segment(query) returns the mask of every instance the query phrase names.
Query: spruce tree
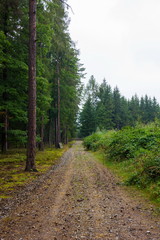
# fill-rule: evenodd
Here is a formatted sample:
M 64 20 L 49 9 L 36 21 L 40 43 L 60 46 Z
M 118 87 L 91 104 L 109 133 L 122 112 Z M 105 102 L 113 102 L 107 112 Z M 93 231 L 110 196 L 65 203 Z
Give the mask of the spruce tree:
M 110 85 L 108 85 L 105 79 L 104 79 L 102 84 L 100 86 L 97 94 L 98 98 L 96 110 L 96 116 L 97 126 L 101 129 L 112 129 L 113 127 L 113 120 L 112 122 L 113 115 L 113 100 L 112 91 Z
M 36 0 L 30 0 L 29 3 L 29 85 L 28 94 L 29 92 L 28 99 L 29 103 L 28 104 L 28 136 L 27 155 L 26 166 L 25 170 L 28 171 L 37 171 L 36 168 L 35 162 L 36 148 Z
M 82 111 L 80 115 L 80 124 L 81 122 L 80 131 L 80 135 L 81 137 L 85 137 L 91 134 L 96 131 L 95 113 L 94 105 L 93 104 L 90 96 L 89 96 L 83 107 Z

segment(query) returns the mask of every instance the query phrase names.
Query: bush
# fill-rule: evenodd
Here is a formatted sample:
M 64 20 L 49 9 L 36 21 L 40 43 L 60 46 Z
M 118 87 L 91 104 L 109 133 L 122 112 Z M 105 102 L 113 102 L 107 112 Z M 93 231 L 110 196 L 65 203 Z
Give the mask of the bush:
M 146 150 L 152 151 L 150 150 L 156 151 L 158 150 L 160 141 L 160 129 L 154 128 L 153 125 L 148 125 L 146 126 L 138 126 L 134 128 L 128 127 L 130 128 L 125 128 L 117 132 L 114 136 L 109 146 L 109 150 L 110 158 L 115 161 L 123 161 L 128 159 L 137 157 L 139 152 L 140 155 L 142 151 L 143 152 L 146 152 Z
M 98 149 L 100 146 L 99 141 L 102 137 L 102 133 L 100 132 L 96 132 L 98 133 L 95 133 L 85 138 L 83 143 L 84 147 L 88 150 L 92 150 L 94 151 L 98 150 Z
M 132 158 L 134 157 L 134 153 L 136 149 L 135 136 L 133 131 L 132 128 L 126 128 L 128 129 L 121 130 L 117 132 L 116 133 L 112 138 L 112 140 L 110 144 L 109 145 L 109 156 L 111 160 L 117 161 L 121 161 Z
M 147 125 L 138 125 L 135 127 L 126 127 L 118 131 L 113 131 L 101 132 L 95 133 L 88 137 L 84 139 L 84 145 L 87 149 L 95 151 L 100 150 L 104 152 L 106 157 L 106 161 L 109 161 L 115 164 L 118 164 L 119 172 L 124 172 L 124 164 L 129 167 L 125 168 L 127 172 L 125 181 L 126 185 L 136 185 L 142 188 L 147 188 L 156 199 L 160 199 L 160 151 L 159 147 L 160 143 L 160 126 L 154 123 Z
M 135 173 L 129 177 L 130 178 L 126 181 L 126 185 L 137 185 L 142 188 L 145 188 L 152 183 L 155 183 L 159 181 L 160 179 L 160 156 L 152 156 L 152 153 L 151 153 L 147 156 L 144 157 L 146 158 L 141 157 L 135 164 L 136 173 Z

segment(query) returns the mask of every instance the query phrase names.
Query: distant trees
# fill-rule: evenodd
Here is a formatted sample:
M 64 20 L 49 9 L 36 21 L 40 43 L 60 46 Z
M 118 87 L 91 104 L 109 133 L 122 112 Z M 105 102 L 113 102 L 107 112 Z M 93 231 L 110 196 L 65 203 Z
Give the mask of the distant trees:
M 103 84 L 98 85 L 95 79 L 92 75 L 86 87 L 85 94 L 86 98 L 80 115 L 80 136 L 84 137 L 89 135 L 94 132 L 98 129 L 103 130 L 116 129 L 120 129 L 125 126 L 134 126 L 138 120 L 139 121 L 145 124 L 151 122 L 160 117 L 160 107 L 155 98 L 152 99 L 146 95 L 140 99 L 139 99 L 137 95 L 133 96 L 129 101 L 123 96 L 121 94 L 117 86 L 112 90 L 110 85 L 106 82 L 105 78 L 102 83 Z
M 27 116 L 29 102 L 29 108 L 33 111 L 30 115 L 34 120 L 34 126 L 32 125 L 32 132 L 31 136 L 36 140 L 36 144 L 42 151 L 45 144 L 55 145 L 58 147 L 59 140 L 65 142 L 74 135 L 79 102 L 80 102 L 82 86 L 81 81 L 84 69 L 80 63 L 78 58 L 79 52 L 77 51 L 68 31 L 68 23 L 69 23 L 64 1 L 54 0 L 37 0 L 37 13 L 34 8 L 31 12 L 37 15 L 36 23 L 37 37 L 34 36 L 30 49 L 30 56 L 28 56 L 29 48 L 29 21 L 28 14 L 29 10 L 28 1 L 24 0 L 5 0 L 0 2 L 0 75 L 1 79 L 0 84 L 0 141 L 2 152 L 7 151 L 8 147 L 17 146 L 21 146 L 26 147 L 27 143 L 27 132 L 28 126 L 31 126 Z M 28 85 L 28 73 L 29 67 L 34 73 L 34 83 L 31 88 Z M 28 157 L 30 156 L 29 151 L 34 149 L 35 144 L 30 138 L 28 148 Z M 35 54 L 35 49 L 32 48 L 36 45 L 36 78 L 35 78 Z M 32 100 L 28 99 L 28 91 L 33 96 Z M 34 61 L 28 65 L 28 57 Z M 35 29 L 35 23 L 30 25 Z M 34 87 L 34 94 L 30 92 Z M 31 3 L 36 4 L 36 1 L 30 1 Z M 36 115 L 36 129 L 35 126 L 35 113 Z M 37 91 L 35 96 L 35 86 Z M 35 104 L 35 97 L 36 99 L 36 107 Z
M 97 95 L 98 101 L 97 99 L 96 114 L 96 121 L 100 129 L 111 129 L 113 126 L 113 114 L 114 106 L 112 92 L 111 88 L 107 83 L 105 79 L 104 79 L 102 83 L 97 90 Z
M 94 131 L 95 133 L 96 127 L 96 120 L 95 109 L 93 105 L 93 102 L 91 101 L 91 97 L 89 96 L 86 101 L 83 107 L 83 109 L 80 116 L 81 128 L 81 136 L 84 137 L 89 135 L 93 133 Z
M 23 12 L 25 1 L 9 0 L 0 1 L 0 80 L 0 117 L 1 139 L 1 144 L 2 152 L 6 152 L 13 139 L 17 142 L 20 138 L 23 143 L 26 130 L 24 126 L 27 122 L 26 101 L 27 97 L 26 93 L 27 83 L 27 55 L 28 51 L 26 38 L 28 37 L 28 33 L 26 34 L 27 29 L 26 24 L 26 16 L 25 11 Z M 23 129 L 21 128 L 23 125 Z M 26 135 L 25 140 L 26 142 Z

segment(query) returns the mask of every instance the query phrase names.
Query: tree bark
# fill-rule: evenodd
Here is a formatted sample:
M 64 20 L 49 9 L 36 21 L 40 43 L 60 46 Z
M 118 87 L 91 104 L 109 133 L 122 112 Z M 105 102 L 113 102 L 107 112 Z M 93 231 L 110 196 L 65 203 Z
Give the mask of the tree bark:
M 60 125 L 60 68 L 58 60 L 57 62 L 57 105 L 56 103 L 57 109 L 57 115 L 55 121 L 55 147 L 58 148 L 59 148 L 59 144 L 61 141 Z
M 7 135 L 8 131 L 8 114 L 6 109 L 3 114 L 3 121 L 2 136 L 2 153 L 6 153 L 8 149 L 8 142 L 7 137 L 8 139 L 8 133 Z
M 49 123 L 48 138 L 48 142 L 50 147 L 52 147 L 54 142 L 55 138 L 53 135 L 54 131 L 55 131 L 54 126 L 54 120 L 51 118 L 50 117 Z
M 44 151 L 44 118 L 42 115 L 41 119 L 40 132 L 40 137 L 41 139 L 39 143 L 39 149 L 40 151 Z
M 68 137 L 67 132 L 67 128 L 65 128 L 65 132 L 66 130 L 65 135 L 65 144 L 68 144 Z
M 64 144 L 67 144 L 68 142 L 67 129 L 67 127 L 65 127 L 63 128 L 62 139 Z
M 3 124 L 2 131 L 1 146 L 2 153 L 6 153 L 8 149 L 8 113 L 7 109 L 5 109 L 3 110 L 2 119 Z M 8 17 L 9 19 L 8 12 L 8 4 L 6 1 L 4 4 L 5 7 L 4 8 L 5 10 L 3 16 L 3 29 L 5 36 L 7 36 L 8 30 Z M 6 87 L 7 79 L 7 70 L 6 61 L 4 61 L 3 64 L 2 81 L 4 82 L 4 86 Z M 4 103 L 6 103 L 8 98 L 8 94 L 4 91 L 2 96 Z M 6 52 L 7 54 L 7 50 L 6 48 L 3 51 L 5 56 Z
M 28 108 L 28 141 L 27 150 L 26 171 L 37 171 L 36 168 L 35 162 L 36 148 L 36 0 L 29 0 L 29 84 L 28 95 L 29 99 Z

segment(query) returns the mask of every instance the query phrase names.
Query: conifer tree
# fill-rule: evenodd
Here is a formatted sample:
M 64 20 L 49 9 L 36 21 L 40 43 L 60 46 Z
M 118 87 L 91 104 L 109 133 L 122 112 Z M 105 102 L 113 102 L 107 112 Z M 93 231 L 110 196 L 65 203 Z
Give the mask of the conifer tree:
M 83 107 L 82 111 L 80 115 L 80 120 L 81 124 L 80 131 L 80 135 L 81 137 L 85 137 L 93 133 L 93 131 L 94 133 L 96 129 L 95 118 L 95 111 L 90 95 L 89 96 Z
M 97 104 L 96 115 L 97 126 L 101 129 L 112 129 L 113 127 L 113 120 L 112 122 L 113 114 L 113 99 L 111 87 L 107 84 L 106 80 L 104 79 L 102 84 L 100 86 L 97 94 L 98 98 Z
M 29 3 L 29 85 L 28 94 L 29 92 L 28 98 L 29 96 L 28 102 L 29 100 L 28 107 L 28 141 L 27 150 L 26 171 L 37 171 L 36 168 L 35 162 L 36 148 L 36 0 L 30 0 Z

